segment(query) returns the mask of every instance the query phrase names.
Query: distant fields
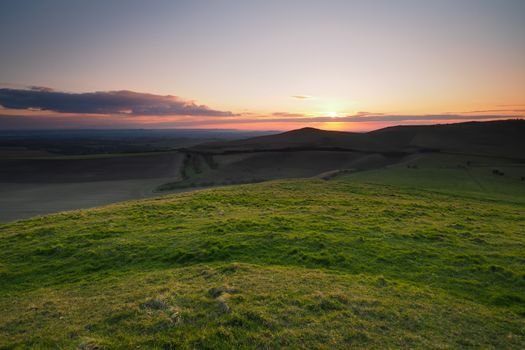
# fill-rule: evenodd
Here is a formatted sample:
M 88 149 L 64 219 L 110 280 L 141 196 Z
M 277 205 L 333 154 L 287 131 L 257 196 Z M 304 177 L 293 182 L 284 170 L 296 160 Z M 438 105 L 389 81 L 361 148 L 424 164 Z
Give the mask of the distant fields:
M 176 152 L 151 152 L 135 154 L 103 154 L 63 156 L 32 158 L 0 158 L 0 222 L 4 222 L 61 211 L 95 207 L 120 201 L 152 197 L 157 187 L 178 178 L 182 159 L 181 153 Z
M 378 154 L 371 154 L 362 152 L 318 150 L 314 151 L 294 150 L 296 151 L 256 152 L 250 152 L 235 154 L 202 154 L 190 152 L 186 153 L 181 170 L 181 178 L 174 182 L 169 182 L 160 187 L 160 190 L 171 190 L 180 188 L 203 187 L 260 182 L 268 180 L 287 178 L 297 178 L 312 177 L 325 172 L 343 168 L 354 168 L 358 167 L 366 169 L 375 168 L 398 162 L 403 157 L 388 157 Z
M 461 168 L 466 160 L 437 158 L 415 158 L 392 167 L 346 175 L 327 181 L 319 179 L 285 180 L 212 189 L 53 215 L 0 225 L 0 348 L 76 348 L 86 349 L 173 348 L 340 348 L 470 348 L 521 349 L 525 347 L 525 207 L 518 167 L 509 163 L 497 164 L 504 176 L 491 175 L 493 164 L 484 169 L 480 160 L 470 159 L 469 169 Z
M 121 180 L 55 183 L 0 183 L 0 223 L 69 210 L 91 208 L 121 201 L 155 197 L 159 195 L 154 190 L 167 181 L 172 181 L 174 178 L 166 178 L 138 179 L 127 179 Z

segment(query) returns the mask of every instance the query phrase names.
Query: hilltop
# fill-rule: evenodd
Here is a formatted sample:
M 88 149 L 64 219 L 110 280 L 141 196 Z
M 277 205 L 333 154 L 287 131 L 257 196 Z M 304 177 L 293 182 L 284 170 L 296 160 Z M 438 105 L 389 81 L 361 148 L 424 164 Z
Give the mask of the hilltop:
M 444 194 L 422 189 L 367 184 L 348 176 L 330 180 L 289 180 L 200 191 L 114 205 L 102 208 L 50 215 L 0 226 L 0 279 L 0 348 L 39 348 L 56 347 L 90 349 L 165 348 L 307 348 L 323 349 L 346 348 L 468 348 L 519 349 L 525 347 L 525 290 L 523 205 L 504 198 L 496 199 L 464 193 Z
M 447 152 L 493 156 L 525 158 L 525 120 L 512 120 L 481 122 L 469 122 L 453 124 L 414 126 L 395 126 L 364 133 L 358 133 L 335 131 L 329 131 L 312 128 L 304 128 L 275 135 L 270 135 L 231 141 L 207 143 L 195 146 L 191 149 L 198 151 L 214 153 L 212 154 L 254 151 L 316 149 L 335 149 L 352 151 L 386 153 L 400 152 L 411 153 L 424 151 Z

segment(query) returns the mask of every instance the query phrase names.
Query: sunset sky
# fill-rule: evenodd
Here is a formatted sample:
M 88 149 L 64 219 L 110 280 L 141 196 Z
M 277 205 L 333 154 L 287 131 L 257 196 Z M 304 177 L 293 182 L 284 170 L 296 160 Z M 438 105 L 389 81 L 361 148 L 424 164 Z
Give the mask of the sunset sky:
M 277 0 L 97 1 L 52 1 L 2 0 L 0 8 L 0 128 L 209 128 L 285 130 L 308 126 L 351 131 L 364 131 L 397 124 L 443 123 L 464 120 L 487 120 L 525 116 L 525 0 L 361 0 Z

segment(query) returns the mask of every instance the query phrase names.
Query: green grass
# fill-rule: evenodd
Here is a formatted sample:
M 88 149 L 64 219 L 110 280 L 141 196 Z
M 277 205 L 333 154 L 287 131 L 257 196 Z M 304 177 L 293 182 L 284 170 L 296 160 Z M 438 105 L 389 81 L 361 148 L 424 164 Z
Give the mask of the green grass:
M 525 202 L 525 177 L 525 163 L 507 159 L 476 156 L 441 154 L 424 154 L 409 161 L 384 168 L 360 172 L 344 177 L 348 180 L 360 183 L 368 183 L 390 185 L 439 191 L 443 193 L 469 195 L 476 198 L 480 197 L 513 201 Z M 505 174 L 502 176 L 492 174 L 494 168 Z
M 525 204 L 502 196 L 442 193 L 408 186 L 363 183 L 356 175 L 328 181 L 316 179 L 280 181 L 207 190 L 41 217 L 0 226 L 0 348 L 76 348 L 86 349 L 173 348 L 225 349 L 230 348 L 436 348 L 525 348 Z

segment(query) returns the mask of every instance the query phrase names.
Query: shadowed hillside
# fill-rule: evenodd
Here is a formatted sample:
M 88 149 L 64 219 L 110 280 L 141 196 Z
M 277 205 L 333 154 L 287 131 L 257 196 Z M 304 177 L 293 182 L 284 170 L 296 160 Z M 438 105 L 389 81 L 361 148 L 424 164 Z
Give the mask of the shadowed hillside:
M 525 120 L 503 120 L 505 121 L 471 122 L 454 124 L 423 126 L 401 126 L 391 127 L 374 131 L 366 134 L 383 144 L 393 147 L 404 147 L 408 149 L 412 148 L 422 150 L 428 149 L 443 152 L 496 156 L 503 157 L 525 159 Z
M 525 120 L 506 120 L 505 121 L 473 122 L 440 125 L 418 126 L 396 126 L 365 133 L 356 133 L 320 130 L 313 128 L 305 128 L 279 134 L 225 142 L 215 142 L 195 146 L 191 149 L 200 152 L 221 153 L 228 153 L 252 151 L 314 149 L 333 149 L 383 153 L 402 152 L 411 153 L 425 151 L 449 152 L 521 158 L 525 158 Z
M 429 154 L 444 154 L 495 157 L 509 159 L 521 164 L 525 159 L 525 121 L 521 120 L 507 120 L 490 122 L 473 122 L 454 124 L 422 126 L 400 126 L 387 128 L 367 133 L 356 133 L 333 131 L 326 131 L 313 128 L 305 128 L 278 134 L 224 142 L 206 143 L 180 151 L 186 154 L 182 169 L 182 181 L 166 184 L 159 188 L 165 190 L 180 188 L 258 182 L 269 179 L 316 176 L 322 173 L 344 170 L 353 172 L 380 168 L 396 164 L 404 164 Z M 462 159 L 456 166 L 466 166 L 469 159 Z M 497 160 L 488 160 L 497 164 Z

